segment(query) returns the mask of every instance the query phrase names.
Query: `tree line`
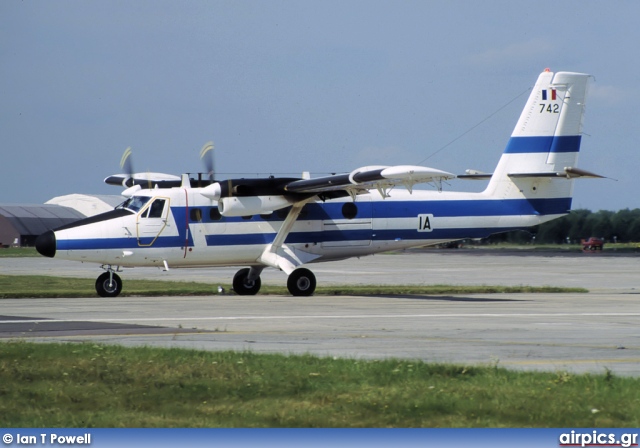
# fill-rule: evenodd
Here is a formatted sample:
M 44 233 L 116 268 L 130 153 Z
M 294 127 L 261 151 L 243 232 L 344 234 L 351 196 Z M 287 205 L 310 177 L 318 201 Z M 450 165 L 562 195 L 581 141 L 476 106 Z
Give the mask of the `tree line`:
M 544 244 L 553 244 L 580 243 L 580 239 L 586 239 L 592 236 L 602 238 L 607 242 L 627 243 L 632 242 L 640 242 L 640 209 L 624 209 L 616 212 L 603 210 L 596 212 L 584 209 L 578 209 L 561 218 L 536 226 L 528 231 L 517 231 L 491 236 L 487 242 L 537 243 Z

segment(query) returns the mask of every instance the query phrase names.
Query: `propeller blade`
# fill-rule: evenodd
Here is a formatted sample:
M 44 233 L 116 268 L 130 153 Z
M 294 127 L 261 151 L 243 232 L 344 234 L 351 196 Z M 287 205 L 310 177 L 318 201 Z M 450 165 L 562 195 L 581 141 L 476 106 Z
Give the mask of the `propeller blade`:
M 126 185 L 130 187 L 134 184 L 132 182 L 133 178 L 134 173 L 132 161 L 132 151 L 131 147 L 127 147 L 122 155 L 120 163 L 120 167 L 128 177 L 125 181 Z M 131 179 L 131 186 L 129 184 Z
M 214 181 L 214 160 L 213 155 L 214 145 L 213 141 L 208 141 L 210 142 L 205 143 L 200 152 L 200 157 L 204 164 L 206 169 L 209 176 L 210 181 Z

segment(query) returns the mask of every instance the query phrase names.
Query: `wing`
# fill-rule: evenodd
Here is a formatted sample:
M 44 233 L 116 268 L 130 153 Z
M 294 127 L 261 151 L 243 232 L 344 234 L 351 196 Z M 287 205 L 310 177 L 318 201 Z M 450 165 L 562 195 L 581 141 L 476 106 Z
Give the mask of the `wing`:
M 352 195 L 375 189 L 381 192 L 384 197 L 388 197 L 388 190 L 395 186 L 405 186 L 410 192 L 416 183 L 439 183 L 443 180 L 455 178 L 454 174 L 428 167 L 405 165 L 398 166 L 368 166 L 357 169 L 347 174 L 342 174 L 311 179 L 299 180 L 288 183 L 285 187 L 285 191 L 289 193 L 314 194 L 336 191 L 346 191 Z

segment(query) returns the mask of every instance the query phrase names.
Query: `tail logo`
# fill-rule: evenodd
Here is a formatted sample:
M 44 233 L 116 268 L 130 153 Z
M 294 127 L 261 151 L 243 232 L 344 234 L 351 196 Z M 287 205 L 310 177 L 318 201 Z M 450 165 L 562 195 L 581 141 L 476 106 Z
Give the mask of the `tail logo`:
M 554 101 L 557 99 L 557 93 L 555 89 L 546 89 L 542 90 L 542 99 L 543 101 L 547 101 L 548 99 Z

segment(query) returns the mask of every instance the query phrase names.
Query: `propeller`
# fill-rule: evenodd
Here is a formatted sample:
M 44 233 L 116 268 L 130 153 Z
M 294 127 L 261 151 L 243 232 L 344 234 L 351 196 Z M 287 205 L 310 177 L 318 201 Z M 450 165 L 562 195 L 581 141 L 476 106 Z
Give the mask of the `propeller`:
M 121 158 L 120 167 L 127 176 L 127 178 L 124 182 L 124 186 L 125 185 L 129 187 L 133 186 L 134 182 L 134 173 L 132 161 L 132 150 L 130 146 L 125 149 L 125 150 Z
M 120 163 L 122 174 L 111 175 L 104 179 L 105 183 L 112 185 L 127 187 L 126 193 L 129 188 L 136 186 L 139 188 L 146 188 L 150 189 L 155 187 L 164 188 L 176 187 L 182 185 L 182 177 L 169 174 L 153 172 L 139 173 L 134 172 L 131 147 L 127 147 L 124 152 L 121 158 Z M 200 156 L 204 163 L 211 182 L 213 182 L 214 176 L 214 162 L 212 152 L 214 148 L 213 142 L 207 142 L 201 149 Z
M 208 141 L 210 142 L 205 143 L 200 152 L 200 157 L 204 164 L 207 171 L 205 172 L 209 175 L 209 179 L 212 183 L 214 180 L 214 160 L 213 155 L 214 145 L 213 141 Z

